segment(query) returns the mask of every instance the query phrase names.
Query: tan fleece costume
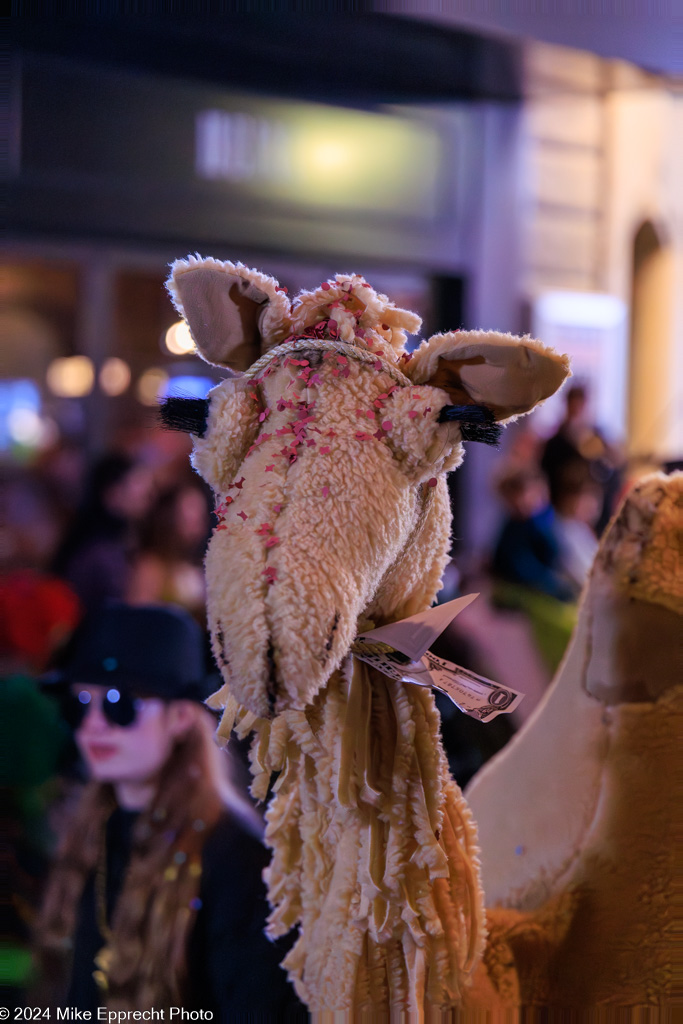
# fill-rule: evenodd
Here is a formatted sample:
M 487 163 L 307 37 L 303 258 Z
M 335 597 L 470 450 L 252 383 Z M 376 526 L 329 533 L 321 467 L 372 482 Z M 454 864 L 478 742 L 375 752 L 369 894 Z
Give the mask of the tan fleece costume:
M 348 654 L 357 632 L 417 613 L 433 603 L 448 553 L 451 516 L 444 474 L 462 462 L 462 425 L 438 420 L 444 406 L 481 404 L 499 421 L 513 420 L 556 391 L 568 373 L 567 361 L 527 338 L 481 332 L 436 335 L 409 357 L 404 351 L 406 333 L 419 330 L 419 318 L 396 307 L 359 277 L 340 275 L 290 302 L 276 281 L 238 264 L 191 258 L 175 263 L 169 285 L 174 301 L 189 325 L 200 352 L 209 362 L 247 372 L 227 379 L 211 392 L 206 433 L 195 444 L 193 465 L 216 491 L 220 521 L 207 553 L 208 610 L 214 653 L 226 683 L 213 700 L 224 709 L 221 734 L 255 732 L 252 756 L 255 795 L 264 798 L 273 773 L 279 773 L 267 811 L 266 840 L 274 855 L 266 877 L 272 907 L 268 931 L 275 937 L 299 926 L 299 937 L 284 963 L 298 992 L 312 1011 L 408 1011 L 418 1020 L 425 1008 L 457 1007 L 485 944 L 475 830 L 468 807 L 447 770 L 433 698 L 428 690 L 391 681 Z
M 641 1006 L 668 1010 L 681 1003 L 681 979 L 674 981 L 674 859 L 680 839 L 680 789 L 673 784 L 679 770 L 683 719 L 683 577 L 680 560 L 683 543 L 683 474 L 649 476 L 630 492 L 603 538 L 581 601 L 578 623 L 564 661 L 544 702 L 514 740 L 473 779 L 467 795 L 478 825 L 483 879 L 492 933 L 484 962 L 509 1004 L 587 1011 L 600 1007 Z

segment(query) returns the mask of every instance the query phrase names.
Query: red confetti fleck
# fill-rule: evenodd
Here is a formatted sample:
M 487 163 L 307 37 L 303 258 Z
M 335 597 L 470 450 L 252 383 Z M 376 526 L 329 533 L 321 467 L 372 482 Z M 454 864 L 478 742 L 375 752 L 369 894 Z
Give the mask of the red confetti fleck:
M 259 535 L 265 536 L 272 532 L 271 524 L 267 523 L 263 523 L 255 532 L 258 536 Z
M 424 410 L 423 415 L 425 417 L 427 416 L 430 411 L 431 413 L 431 407 L 429 407 Z
M 270 409 L 266 409 L 259 414 L 258 421 L 263 423 L 268 416 L 270 412 Z
M 368 410 L 365 412 L 365 416 L 370 419 L 375 419 L 376 414 L 374 410 Z
M 322 454 L 328 454 L 330 451 L 330 446 L 324 445 L 326 446 L 321 446 L 319 450 L 321 455 Z
M 326 291 L 330 290 L 331 285 L 327 282 L 323 282 L 321 286 L 322 289 Z
M 243 476 L 240 480 L 235 482 L 231 485 L 230 486 L 235 488 L 241 490 L 245 479 Z
M 266 576 L 266 581 L 269 585 L 277 581 L 277 568 L 270 566 L 262 571 L 262 575 Z
M 307 439 L 306 443 L 308 447 L 311 447 L 316 445 L 316 441 L 313 439 Z
M 327 486 L 323 486 L 321 490 L 321 493 L 323 497 L 325 497 L 329 496 L 329 487 Z
M 348 361 L 346 356 L 341 355 L 337 355 L 336 360 L 339 364 L 346 364 Z
M 332 376 L 337 377 L 339 377 L 340 373 L 341 372 L 337 369 L 333 369 L 331 372 Z
M 393 426 L 392 421 L 388 420 L 384 420 L 381 425 L 383 430 L 385 431 L 389 431 L 391 430 Z
M 331 429 L 327 431 L 326 436 L 332 438 L 336 436 L 337 436 L 335 431 Z
M 413 419 L 419 416 L 418 412 L 414 410 L 409 410 L 408 415 L 410 419 Z
M 223 523 L 217 525 L 215 529 L 218 531 L 229 529 L 227 525 Z
M 381 429 L 380 429 L 374 433 L 373 436 L 379 440 L 383 440 L 385 435 Z
M 359 431 L 354 434 L 355 439 L 362 440 L 368 440 L 372 438 L 371 434 Z
M 372 365 L 374 365 L 374 369 L 380 372 L 383 368 L 382 361 L 378 360 Z
M 369 284 L 365 282 L 362 282 L 362 286 L 366 288 L 370 288 L 373 287 Z
M 436 477 L 435 477 L 428 479 L 427 483 L 429 487 L 433 487 L 437 486 L 437 482 L 438 482 Z
M 382 329 L 386 331 L 390 330 L 390 329 L 389 325 L 383 323 L 382 325 Z
M 271 536 L 266 542 L 265 547 L 268 549 L 273 547 L 279 544 L 279 538 L 276 536 Z
M 274 467 L 274 464 L 272 464 L 265 467 L 265 472 L 269 472 L 273 471 Z
M 244 520 L 242 521 L 245 521 L 249 518 L 247 514 L 243 511 L 240 512 L 236 514 Z
M 277 504 L 273 507 L 273 511 L 276 515 L 277 514 L 281 511 L 282 507 L 283 507 L 282 504 Z

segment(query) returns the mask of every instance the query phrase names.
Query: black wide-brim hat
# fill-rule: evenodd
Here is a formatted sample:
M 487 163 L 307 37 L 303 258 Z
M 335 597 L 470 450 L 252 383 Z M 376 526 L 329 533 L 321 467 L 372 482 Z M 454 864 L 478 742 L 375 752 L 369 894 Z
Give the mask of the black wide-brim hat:
M 207 670 L 205 634 L 185 609 L 174 606 L 134 606 L 114 602 L 86 615 L 67 644 L 53 671 L 43 678 L 43 683 L 62 684 L 80 683 L 101 685 L 167 700 L 186 699 L 203 702 L 215 687 L 215 678 Z

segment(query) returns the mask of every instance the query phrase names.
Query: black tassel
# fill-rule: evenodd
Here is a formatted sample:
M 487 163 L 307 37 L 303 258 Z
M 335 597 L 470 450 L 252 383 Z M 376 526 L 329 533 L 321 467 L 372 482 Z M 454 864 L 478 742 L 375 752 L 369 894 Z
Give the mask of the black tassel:
M 187 398 L 175 396 L 169 396 L 161 402 L 159 415 L 164 426 L 168 429 L 177 430 L 192 434 L 202 438 L 206 431 L 208 423 L 209 399 Z
M 474 441 L 494 446 L 499 445 L 502 434 L 502 427 L 495 422 L 492 411 L 484 405 L 447 405 L 442 408 L 438 418 L 438 422 L 458 422 L 460 426 L 462 439 L 468 441 Z

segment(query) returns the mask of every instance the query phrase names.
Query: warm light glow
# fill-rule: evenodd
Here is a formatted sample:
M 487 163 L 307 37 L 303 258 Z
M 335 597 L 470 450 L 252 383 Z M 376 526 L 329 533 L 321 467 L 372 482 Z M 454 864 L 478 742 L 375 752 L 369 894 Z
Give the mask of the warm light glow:
M 145 405 L 152 406 L 157 404 L 169 379 L 168 374 L 162 369 L 158 367 L 151 367 L 142 374 L 137 383 L 137 396 L 140 402 Z
M 128 388 L 131 378 L 131 372 L 127 363 L 122 359 L 115 357 L 110 357 L 103 363 L 99 373 L 99 384 L 102 391 L 109 396 L 113 397 L 122 394 Z
M 94 382 L 94 368 L 90 359 L 84 355 L 54 359 L 48 367 L 46 378 L 49 389 L 57 396 L 74 398 L 83 397 L 91 392 Z
M 330 208 L 348 212 L 364 210 L 403 217 L 433 218 L 439 213 L 452 217 L 451 188 L 443 195 L 444 172 L 453 160 L 457 134 L 449 127 L 445 132 L 438 116 L 367 112 L 313 103 L 300 103 L 239 97 L 239 109 L 207 109 L 199 112 L 196 119 L 195 166 L 198 178 L 238 184 L 245 194 L 258 201 Z
M 346 173 L 352 157 L 352 150 L 349 145 L 345 145 L 336 140 L 323 138 L 313 141 L 306 156 L 312 165 L 312 169 L 321 172 L 329 172 Z
M 285 200 L 349 210 L 368 209 L 376 213 L 400 212 L 410 215 L 434 216 L 438 205 L 438 183 L 442 152 L 438 135 L 427 121 L 421 124 L 403 117 L 369 114 L 313 105 L 298 105 L 287 109 L 287 174 L 273 184 L 273 190 Z
M 193 340 L 187 323 L 183 320 L 172 325 L 166 332 L 164 341 L 166 349 L 173 355 L 185 355 L 195 351 L 195 345 Z

